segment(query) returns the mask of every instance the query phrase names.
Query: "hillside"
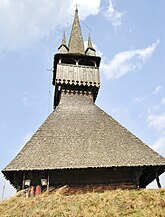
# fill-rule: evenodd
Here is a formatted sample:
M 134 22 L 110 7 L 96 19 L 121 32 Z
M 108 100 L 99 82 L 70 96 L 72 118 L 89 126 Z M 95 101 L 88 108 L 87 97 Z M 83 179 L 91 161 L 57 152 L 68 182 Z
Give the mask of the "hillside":
M 114 190 L 97 193 L 98 192 L 88 192 L 84 193 L 74 194 L 67 195 L 67 191 L 61 191 L 59 190 L 55 192 L 43 193 L 41 196 L 32 198 L 24 198 L 17 195 L 11 198 L 0 203 L 0 217 L 61 217 L 65 216 L 66 217 L 78 217 L 89 216 L 100 217 L 104 216 L 111 217 L 122 217 L 126 216 L 131 217 L 156 217 L 165 217 L 165 189 L 151 190 Z

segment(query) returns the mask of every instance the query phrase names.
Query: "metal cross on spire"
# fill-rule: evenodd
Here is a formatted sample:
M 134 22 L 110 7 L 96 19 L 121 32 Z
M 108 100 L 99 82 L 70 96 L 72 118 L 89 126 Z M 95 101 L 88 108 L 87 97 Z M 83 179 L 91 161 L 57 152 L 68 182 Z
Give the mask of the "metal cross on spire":
M 78 12 L 78 7 L 80 6 L 77 2 L 74 6 L 76 7 L 76 10 L 74 11 Z

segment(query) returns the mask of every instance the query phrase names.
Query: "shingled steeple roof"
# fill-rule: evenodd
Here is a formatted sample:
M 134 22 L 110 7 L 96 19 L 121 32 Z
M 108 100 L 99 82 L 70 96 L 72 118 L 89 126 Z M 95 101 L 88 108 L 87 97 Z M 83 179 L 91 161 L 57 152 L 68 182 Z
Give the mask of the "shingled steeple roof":
M 76 8 L 75 12 L 74 21 L 72 26 L 72 30 L 70 36 L 68 47 L 69 47 L 69 53 L 84 54 L 84 44 L 81 30 L 80 23 L 78 15 L 78 9 Z
M 66 41 L 65 33 L 64 31 L 62 41 L 60 47 L 59 45 L 58 51 L 61 53 L 67 53 L 69 49 L 67 46 Z
M 95 56 L 96 55 L 96 51 L 93 47 L 90 35 L 90 32 L 88 38 L 88 43 L 87 48 L 85 52 L 86 56 L 87 55 Z
M 65 33 L 64 31 L 62 40 L 61 45 L 67 46 L 66 43 L 66 38 Z
M 88 47 L 86 48 L 92 48 L 93 49 L 92 43 L 90 35 L 90 34 L 89 32 L 88 39 Z

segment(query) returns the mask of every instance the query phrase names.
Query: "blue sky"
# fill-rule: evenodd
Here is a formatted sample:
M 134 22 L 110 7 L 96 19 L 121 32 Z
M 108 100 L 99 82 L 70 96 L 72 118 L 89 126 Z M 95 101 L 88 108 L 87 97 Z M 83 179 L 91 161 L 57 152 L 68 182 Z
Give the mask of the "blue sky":
M 165 54 L 165 30 L 163 26 L 165 2 L 164 0 L 150 1 L 152 0 L 97 0 L 93 1 L 81 0 L 23 0 L 0 0 L 0 71 L 1 75 L 0 84 L 0 97 L 1 101 L 0 112 L 0 130 L 1 134 L 0 147 L 0 170 L 2 170 L 13 158 L 23 146 L 30 137 L 38 128 L 52 111 L 53 93 L 53 88 L 51 84 L 52 74 L 53 55 L 56 53 L 64 31 L 68 41 L 76 3 L 79 5 L 79 13 L 84 41 L 87 42 L 88 32 L 90 32 L 93 43 L 102 59 L 100 70 L 101 76 L 101 86 L 96 103 L 99 106 L 156 151 L 165 157 Z M 13 188 L 6 181 L 5 199 L 14 193 Z M 2 188 L 5 181 L 1 173 L 0 175 L 0 198 L 2 194 Z M 165 176 L 162 174 L 161 179 L 162 186 L 165 187 Z M 154 182 L 151 187 L 156 186 Z

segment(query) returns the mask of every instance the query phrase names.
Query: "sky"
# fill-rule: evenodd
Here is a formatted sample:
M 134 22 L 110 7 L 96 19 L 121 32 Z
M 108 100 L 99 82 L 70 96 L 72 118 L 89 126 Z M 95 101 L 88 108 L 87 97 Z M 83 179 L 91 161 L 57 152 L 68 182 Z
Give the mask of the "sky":
M 163 25 L 165 4 L 165 0 L 101 0 L 28 0 L 0 0 L 0 73 L 1 77 L 0 82 L 0 97 L 1 101 L 0 112 L 0 170 L 2 170 L 16 155 L 53 110 L 53 99 L 54 89 L 52 85 L 52 75 L 53 57 L 60 44 L 64 30 L 68 42 L 76 4 L 78 5 L 80 21 L 85 45 L 90 31 L 90 33 L 93 44 L 97 51 L 97 55 L 101 56 L 101 64 L 100 68 L 101 80 L 101 85 L 97 99 L 96 104 L 148 145 L 160 154 L 165 157 L 165 44 L 165 29 Z M 15 193 L 14 188 L 6 181 L 0 172 L 0 201 L 2 197 L 3 186 L 5 186 L 4 198 L 7 198 Z M 165 187 L 165 175 L 160 176 L 162 187 Z M 156 187 L 155 181 L 149 187 Z

